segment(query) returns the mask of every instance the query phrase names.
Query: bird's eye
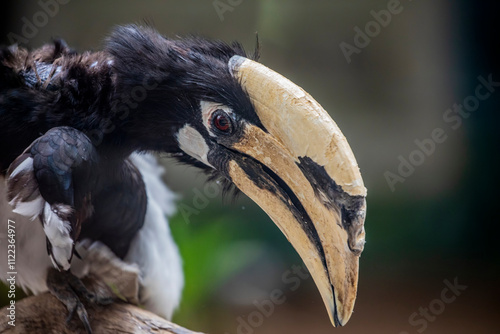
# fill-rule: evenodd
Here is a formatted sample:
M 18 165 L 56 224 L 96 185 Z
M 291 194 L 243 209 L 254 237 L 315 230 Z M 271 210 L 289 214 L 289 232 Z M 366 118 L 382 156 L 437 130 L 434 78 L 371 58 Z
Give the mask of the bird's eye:
M 223 133 L 230 133 L 232 129 L 232 124 L 230 118 L 222 109 L 217 109 L 214 113 L 212 117 L 212 122 L 214 127 L 218 130 Z

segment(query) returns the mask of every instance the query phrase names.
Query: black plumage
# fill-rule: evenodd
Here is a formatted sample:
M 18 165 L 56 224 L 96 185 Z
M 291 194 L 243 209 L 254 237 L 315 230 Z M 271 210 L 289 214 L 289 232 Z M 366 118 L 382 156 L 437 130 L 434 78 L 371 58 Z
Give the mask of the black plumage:
M 0 123 L 2 127 L 0 134 L 0 170 L 3 175 L 11 163 L 30 145 L 31 156 L 35 158 L 36 178 L 43 196 L 50 203 L 64 203 L 86 213 L 76 225 L 75 216 L 71 218 L 74 231 L 78 232 L 75 240 L 86 237 L 102 241 L 120 256 L 124 256 L 132 236 L 141 227 L 146 206 L 145 193 L 141 178 L 126 158 L 134 151 L 158 151 L 173 154 L 179 161 L 199 167 L 219 178 L 222 171 L 212 169 L 188 155 L 179 148 L 175 135 L 183 125 L 190 124 L 204 136 L 209 137 L 200 117 L 199 109 L 201 100 L 219 103 L 238 111 L 240 117 L 263 128 L 254 112 L 249 98 L 240 85 L 230 74 L 227 63 L 233 55 L 247 56 L 241 45 L 195 38 L 181 39 L 167 39 L 152 29 L 132 25 L 117 28 L 106 41 L 105 51 L 77 53 L 60 40 L 31 52 L 15 47 L 5 48 L 0 51 Z M 94 156 L 81 166 L 75 142 L 80 142 L 84 136 L 88 142 L 86 154 Z M 54 154 L 59 149 L 66 152 L 66 156 Z M 64 137 L 65 143 L 56 142 Z M 225 159 L 223 154 L 215 159 Z M 231 183 L 226 179 L 225 188 Z
M 107 40 L 103 51 L 77 53 L 60 40 L 31 52 L 15 47 L 0 49 L 0 175 L 7 180 L 8 199 L 2 196 L 2 203 L 9 202 L 13 212 L 24 216 L 21 231 L 24 238 L 21 283 L 36 292 L 49 290 L 61 300 L 72 314 L 76 311 L 89 333 L 91 326 L 77 295 L 80 290 L 70 283 L 62 290 L 51 285 L 48 258 L 43 254 L 44 240 L 53 265 L 67 276 L 83 277 L 96 271 L 98 279 L 113 283 L 118 273 L 129 273 L 123 285 L 131 299 L 168 318 L 179 303 L 183 284 L 182 266 L 178 250 L 169 232 L 166 216 L 172 213 L 172 195 L 161 183 L 162 169 L 149 154 L 138 155 L 150 151 L 169 153 L 181 162 L 198 167 L 222 181 L 223 190 L 234 184 L 265 210 L 301 255 L 317 283 L 333 324 L 342 326 L 350 317 L 356 296 L 359 256 L 364 246 L 365 188 L 353 155 L 345 138 L 323 108 L 299 87 L 262 65 L 249 60 L 241 46 L 197 38 L 167 39 L 152 29 L 131 25 L 117 28 Z M 40 219 L 36 236 L 30 235 L 33 227 L 26 218 Z M 31 254 L 36 254 L 39 265 L 31 267 Z M 76 247 L 82 255 L 71 262 Z
M 151 180 L 147 181 L 144 173 L 151 173 L 158 180 L 159 172 L 146 170 L 155 164 L 148 162 L 140 170 L 141 159 L 132 153 L 153 151 L 172 155 L 180 162 L 199 167 L 213 179 L 219 179 L 224 193 L 235 188 L 228 171 L 230 160 L 235 155 L 230 146 L 242 136 L 245 125 L 253 124 L 265 131 L 246 92 L 229 70 L 229 61 L 234 55 L 247 56 L 239 43 L 228 44 L 199 38 L 167 39 L 151 28 L 131 25 L 118 28 L 106 39 L 104 51 L 78 53 L 60 39 L 32 51 L 13 46 L 0 49 L 0 175 L 7 179 L 7 197 L 13 212 L 41 222 L 48 252 L 53 265 L 65 275 L 71 276 L 73 255 L 80 257 L 75 247 L 91 247 L 90 252 L 101 252 L 106 260 L 91 264 L 82 256 L 83 265 L 88 265 L 91 271 L 103 265 L 141 276 L 140 290 L 138 298 L 149 308 L 169 318 L 180 299 L 183 281 L 179 255 L 165 225 L 166 204 L 157 202 L 165 199 L 165 188 L 155 189 L 161 198 L 151 198 Z M 41 265 L 22 278 L 29 282 L 26 286 L 37 291 L 49 290 L 65 304 L 71 315 L 76 312 L 89 333 L 90 327 L 85 310 L 74 305 L 81 305 L 73 286 L 53 287 L 52 271 L 47 269 L 43 257 L 37 257 Z M 29 239 L 33 250 L 39 250 L 41 234 Z M 226 130 L 215 135 L 210 131 L 218 131 L 213 114 L 222 117 L 219 127 Z M 158 291 L 160 283 L 172 287 L 173 291 Z M 203 109 L 206 105 L 217 106 L 217 111 Z M 140 272 L 130 268 L 128 262 L 140 267 Z

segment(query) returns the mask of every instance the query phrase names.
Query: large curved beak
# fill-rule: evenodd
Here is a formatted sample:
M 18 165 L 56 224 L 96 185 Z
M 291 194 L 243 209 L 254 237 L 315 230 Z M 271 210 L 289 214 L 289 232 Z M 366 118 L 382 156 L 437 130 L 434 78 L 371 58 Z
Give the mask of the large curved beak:
M 242 137 L 230 147 L 237 155 L 229 161 L 228 174 L 237 187 L 258 204 L 270 217 L 289 240 L 301 257 L 311 274 L 320 292 L 334 326 L 342 326 L 348 321 L 353 310 L 357 289 L 359 258 L 365 243 L 364 223 L 366 206 L 366 191 L 354 156 L 343 134 L 328 114 L 310 95 L 287 79 L 257 62 L 235 55 L 229 62 L 230 73 L 238 80 L 249 95 L 258 116 L 265 130 L 253 125 L 246 125 Z

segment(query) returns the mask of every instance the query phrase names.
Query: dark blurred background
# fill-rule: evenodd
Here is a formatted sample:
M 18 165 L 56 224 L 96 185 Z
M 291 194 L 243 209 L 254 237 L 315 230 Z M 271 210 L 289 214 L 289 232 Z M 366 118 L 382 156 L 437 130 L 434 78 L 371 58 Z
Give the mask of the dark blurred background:
M 475 96 L 479 78 L 500 82 L 498 39 L 499 10 L 493 1 L 409 0 L 396 0 L 310 1 L 289 0 L 143 1 L 58 0 L 58 9 L 48 15 L 37 17 L 47 1 L 4 1 L 0 15 L 0 43 L 9 45 L 16 36 L 25 36 L 18 43 L 33 49 L 55 37 L 62 37 L 76 50 L 100 49 L 104 38 L 115 25 L 147 20 L 166 36 L 197 34 L 227 41 L 238 40 L 250 51 L 254 49 L 257 31 L 262 45 L 261 62 L 292 80 L 314 96 L 332 116 L 347 138 L 355 154 L 368 189 L 367 244 L 360 261 L 359 291 L 354 314 L 345 328 L 332 329 L 320 297 L 311 279 L 290 270 L 303 264 L 285 238 L 265 214 L 242 194 L 236 201 L 222 201 L 221 196 L 205 186 L 205 176 L 165 158 L 167 184 L 180 195 L 178 212 L 171 220 L 171 228 L 183 255 L 186 279 L 183 303 L 174 318 L 176 322 L 191 329 L 214 333 L 429 333 L 498 333 L 499 218 L 498 208 L 499 124 L 500 85 L 480 92 L 491 94 L 480 102 Z M 436 143 L 432 153 L 423 154 L 415 142 L 429 142 L 435 129 L 442 129 L 446 140 Z M 284 303 L 263 309 L 275 288 L 284 292 Z M 402 177 L 399 172 L 401 159 L 418 164 Z M 461 115 L 448 109 L 463 103 L 476 111 Z M 448 284 L 460 286 L 456 293 L 444 292 L 448 302 L 443 301 L 442 293 Z M 26 21 L 38 24 L 35 30 L 26 35 Z

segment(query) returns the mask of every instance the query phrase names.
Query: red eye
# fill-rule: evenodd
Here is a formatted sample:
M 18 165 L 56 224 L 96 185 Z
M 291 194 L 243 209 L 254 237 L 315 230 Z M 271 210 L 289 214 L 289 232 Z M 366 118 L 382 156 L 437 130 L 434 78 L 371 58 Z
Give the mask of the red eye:
M 229 132 L 231 128 L 231 123 L 229 118 L 223 111 L 219 109 L 215 113 L 213 117 L 213 123 L 214 125 L 219 131 L 224 132 Z

